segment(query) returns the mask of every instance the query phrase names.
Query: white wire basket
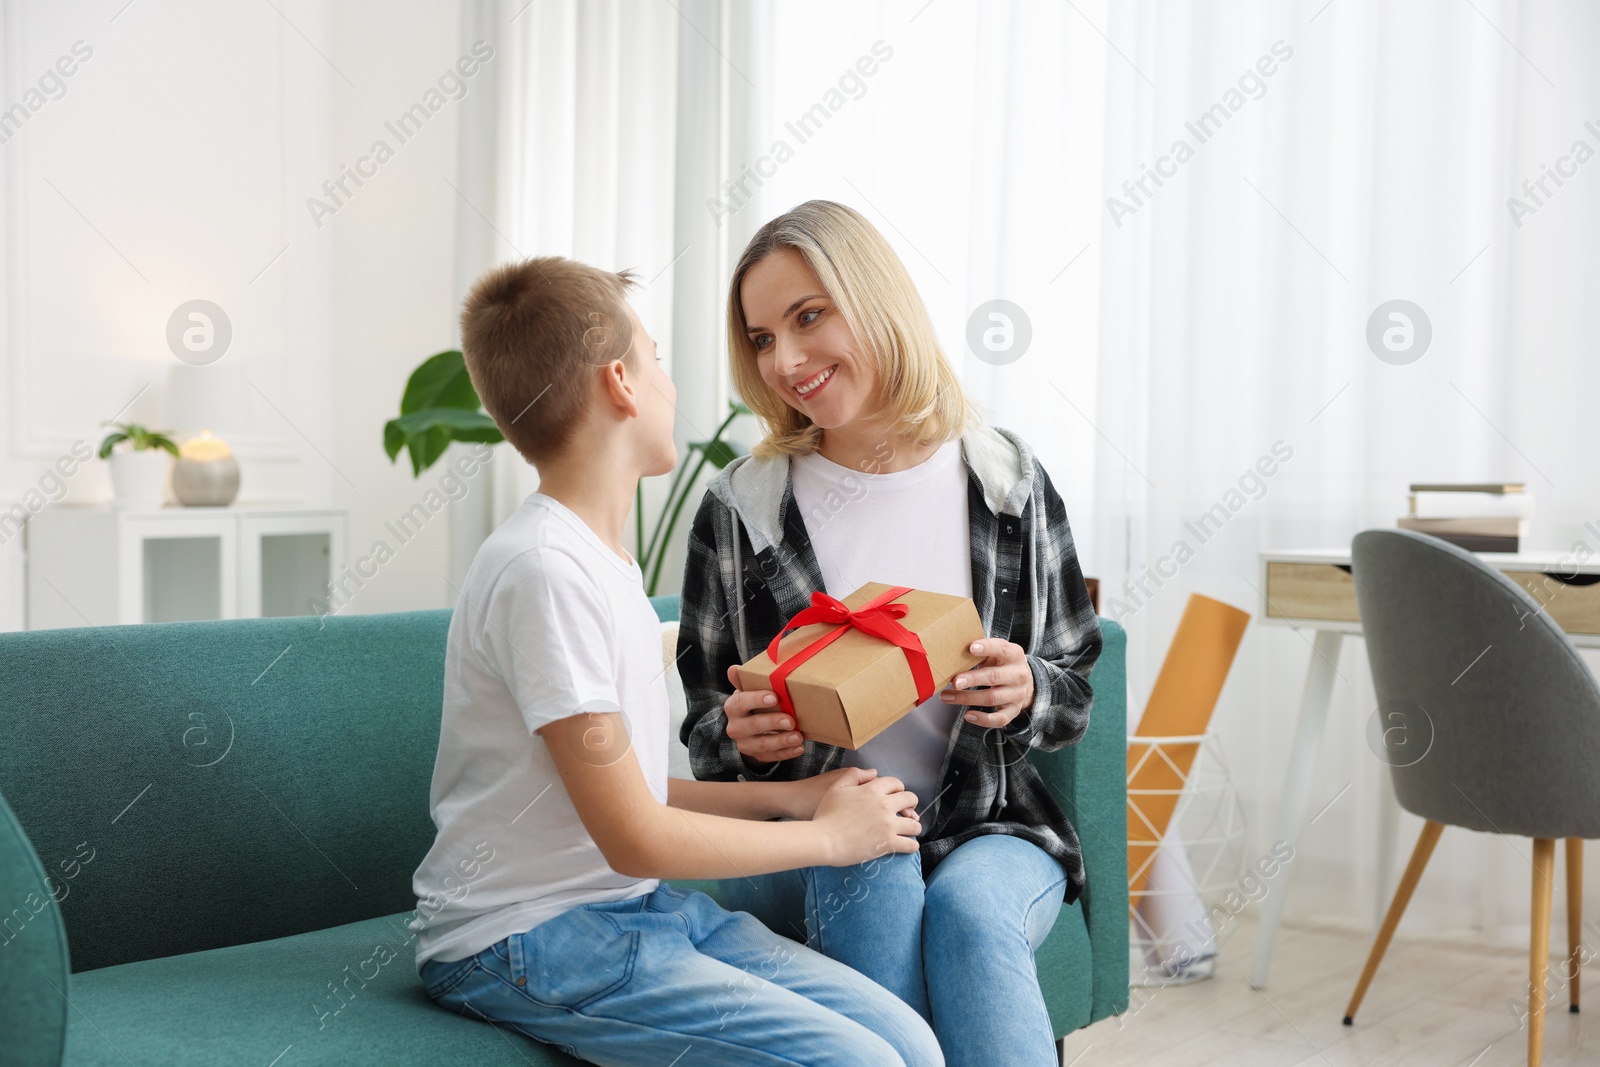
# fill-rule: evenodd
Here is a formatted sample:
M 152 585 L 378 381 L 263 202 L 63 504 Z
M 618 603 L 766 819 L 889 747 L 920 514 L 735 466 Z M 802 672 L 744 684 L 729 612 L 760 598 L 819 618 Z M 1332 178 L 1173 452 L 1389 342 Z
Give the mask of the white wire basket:
M 1217 734 L 1209 731 L 1198 735 L 1129 736 L 1129 818 L 1131 827 L 1158 798 L 1176 798 L 1176 806 L 1148 856 L 1132 846 L 1151 847 L 1151 840 L 1130 843 L 1130 855 L 1140 856 L 1146 875 L 1138 889 L 1130 891 L 1130 986 L 1137 987 L 1183 985 L 1212 976 L 1218 950 L 1232 932 L 1248 896 L 1241 888 L 1246 870 L 1246 826 L 1243 808 Z M 1168 788 L 1135 788 L 1131 784 L 1142 771 L 1155 771 L 1169 779 Z M 1193 761 L 1186 773 L 1180 768 L 1187 753 L 1193 752 Z M 1154 833 L 1155 828 L 1147 818 L 1145 826 Z

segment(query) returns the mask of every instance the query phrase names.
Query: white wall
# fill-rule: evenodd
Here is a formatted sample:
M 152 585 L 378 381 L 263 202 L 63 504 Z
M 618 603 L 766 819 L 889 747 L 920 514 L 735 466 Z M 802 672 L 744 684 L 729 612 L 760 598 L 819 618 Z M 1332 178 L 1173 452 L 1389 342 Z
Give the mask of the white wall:
M 471 48 L 459 42 L 459 4 L 417 0 L 401 5 L 366 0 L 331 5 L 333 54 L 359 89 L 336 83 L 333 164 L 353 165 L 381 138 L 396 152 L 336 215 L 323 220 L 335 248 L 333 339 L 333 419 L 337 424 L 338 464 L 354 485 L 339 485 L 350 513 L 352 558 L 374 557 L 379 540 L 394 554 L 349 603 L 348 611 L 362 613 L 449 606 L 455 597 L 447 583 L 448 515 L 431 509 L 420 533 L 404 541 L 388 528 L 438 487 L 446 469 L 443 461 L 414 480 L 405 454 L 392 466 L 380 447 L 382 423 L 396 414 L 407 376 L 425 357 L 458 344 L 454 271 L 456 216 L 462 202 L 456 191 L 459 102 L 450 100 L 404 145 L 385 127 L 437 86 L 440 76 Z M 486 471 L 466 483 L 468 494 L 488 490 Z M 482 70 L 464 83 L 470 95 L 488 71 Z
M 453 277 L 457 103 L 448 100 L 404 145 L 383 125 L 420 101 L 458 56 L 458 4 L 433 2 L 217 5 L 181 0 L 63 5 L 7 0 L 0 68 L 0 107 L 30 102 L 27 92 L 79 41 L 76 69 L 0 148 L 0 344 L 0 509 L 38 507 L 41 479 L 78 438 L 97 444 L 102 420 L 120 416 L 159 423 L 165 372 L 175 361 L 165 345 L 166 318 L 179 303 L 199 296 L 221 305 L 233 324 L 233 343 L 224 359 L 245 365 L 255 390 L 255 428 L 229 437 L 244 468 L 240 502 L 283 502 L 348 509 L 352 557 L 366 555 L 381 537 L 395 554 L 354 597 L 348 610 L 363 612 L 448 604 L 445 518 L 441 512 L 405 543 L 385 529 L 437 484 L 438 468 L 415 483 L 406 465 L 391 466 L 381 451 L 381 425 L 396 412 L 406 375 L 422 358 L 455 344 Z M 305 203 L 344 165 L 354 165 L 381 138 L 395 151 L 333 214 L 315 219 Z M 0 630 L 23 626 L 23 561 L 20 537 L 0 545 Z M 111 495 L 104 465 L 96 460 L 66 478 L 68 502 L 97 502 Z

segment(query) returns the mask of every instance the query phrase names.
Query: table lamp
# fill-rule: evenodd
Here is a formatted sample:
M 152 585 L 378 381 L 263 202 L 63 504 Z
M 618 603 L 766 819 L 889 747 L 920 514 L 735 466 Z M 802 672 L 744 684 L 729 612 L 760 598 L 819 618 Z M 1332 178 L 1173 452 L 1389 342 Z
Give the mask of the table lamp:
M 249 381 L 242 364 L 231 363 L 202 365 L 179 364 L 169 368 L 162 422 L 187 438 L 180 443 L 180 455 L 173 467 L 172 484 L 176 497 L 183 506 L 228 506 L 237 497 L 240 479 L 239 466 L 229 446 L 216 433 L 249 430 L 253 420 Z

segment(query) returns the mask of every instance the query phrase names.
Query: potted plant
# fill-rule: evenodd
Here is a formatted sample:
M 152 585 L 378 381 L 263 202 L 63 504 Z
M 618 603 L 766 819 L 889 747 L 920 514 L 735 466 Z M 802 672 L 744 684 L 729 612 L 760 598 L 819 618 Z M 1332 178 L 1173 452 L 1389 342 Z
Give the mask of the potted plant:
M 491 418 L 483 411 L 459 350 L 449 350 L 430 357 L 412 373 L 402 396 L 400 417 L 387 421 L 383 431 L 385 452 L 394 463 L 403 448 L 408 452 L 415 478 L 437 461 L 452 441 L 497 443 L 505 440 Z M 744 450 L 723 438 L 735 418 L 752 413 L 742 402 L 730 401 L 730 411 L 708 441 L 691 441 L 675 472 L 666 498 L 652 522 L 652 534 L 646 542 L 643 492 L 637 491 L 635 505 L 635 554 L 646 580 L 648 595 L 656 596 L 673 531 L 707 464 L 720 469 Z
M 160 506 L 163 502 L 163 494 L 170 458 L 179 456 L 179 448 L 170 435 L 171 431 L 150 430 L 137 423 L 105 422 L 113 430 L 101 442 L 98 453 L 100 458 L 109 459 L 114 495 L 112 503 L 114 507 Z
M 428 358 L 410 375 L 401 400 L 399 417 L 388 421 L 383 428 L 384 448 L 392 463 L 402 448 L 407 451 L 416 477 L 438 460 L 452 441 L 498 443 L 504 439 L 492 419 L 483 411 L 459 350 L 447 350 Z

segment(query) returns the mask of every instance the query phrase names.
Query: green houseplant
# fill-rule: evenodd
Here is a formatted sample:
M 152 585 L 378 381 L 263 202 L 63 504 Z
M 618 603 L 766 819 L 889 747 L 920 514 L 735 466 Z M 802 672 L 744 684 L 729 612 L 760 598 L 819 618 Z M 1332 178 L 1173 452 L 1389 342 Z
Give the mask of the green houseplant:
M 459 350 L 447 350 L 428 358 L 410 376 L 402 396 L 399 416 L 388 421 L 383 428 L 384 449 L 393 463 L 403 447 L 407 451 L 416 477 L 438 460 L 452 441 L 496 443 L 505 440 L 491 418 L 483 411 Z
M 674 530 L 687 502 L 698 485 L 699 477 L 709 464 L 719 470 L 745 450 L 724 437 L 736 417 L 752 414 L 741 402 L 730 400 L 728 413 L 708 440 L 687 442 L 687 451 L 676 467 L 668 494 L 657 517 L 648 544 L 644 538 L 644 512 L 642 489 L 637 491 L 635 504 L 636 544 L 645 546 L 639 556 L 641 567 L 645 574 L 648 595 L 657 596 L 661 573 Z
M 108 422 L 101 424 L 112 428 L 98 448 L 98 457 L 109 460 L 114 496 L 113 505 L 117 507 L 159 507 L 163 501 L 163 493 L 171 457 L 179 456 L 180 450 L 168 431 L 149 429 L 135 422 Z
M 396 462 L 402 448 L 407 452 L 416 478 L 437 461 L 452 441 L 494 443 L 505 440 L 491 418 L 484 413 L 459 350 L 447 350 L 428 358 L 411 374 L 401 399 L 400 415 L 383 425 L 384 448 L 391 462 Z M 744 450 L 724 437 L 735 418 L 751 413 L 741 402 L 730 401 L 728 413 L 707 441 L 690 441 L 674 472 L 667 496 L 651 525 L 650 537 L 646 542 L 643 492 L 635 492 L 635 553 L 645 577 L 648 595 L 656 596 L 672 535 L 687 503 L 707 466 L 720 469 Z

